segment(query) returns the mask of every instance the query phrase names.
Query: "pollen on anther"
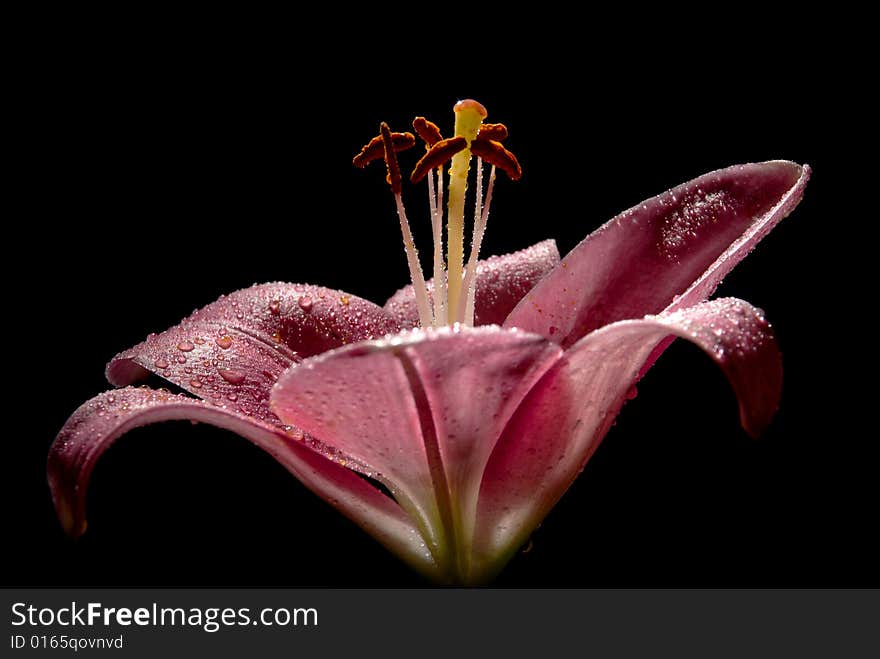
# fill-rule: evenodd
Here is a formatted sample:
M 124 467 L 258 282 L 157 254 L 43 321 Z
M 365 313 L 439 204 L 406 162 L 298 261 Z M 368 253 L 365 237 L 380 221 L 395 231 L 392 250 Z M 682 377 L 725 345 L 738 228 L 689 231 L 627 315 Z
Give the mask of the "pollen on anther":
M 450 160 L 455 154 L 463 150 L 467 147 L 467 140 L 462 136 L 458 136 L 448 139 L 442 140 L 434 144 L 418 162 L 415 167 L 409 179 L 414 183 L 419 183 L 431 169 L 442 166 L 446 162 Z

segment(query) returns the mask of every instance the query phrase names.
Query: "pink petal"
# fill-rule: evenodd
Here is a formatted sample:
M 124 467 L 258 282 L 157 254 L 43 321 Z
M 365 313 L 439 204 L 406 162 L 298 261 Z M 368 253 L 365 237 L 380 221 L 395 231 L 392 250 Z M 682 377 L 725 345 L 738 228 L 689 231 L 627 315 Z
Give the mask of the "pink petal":
M 495 327 L 412 331 L 387 340 L 355 346 L 311 359 L 284 374 L 272 393 L 272 407 L 281 419 L 320 437 L 322 441 L 375 470 L 375 475 L 394 491 L 403 505 L 419 516 L 437 554 L 450 545 L 468 547 L 472 533 L 477 494 L 484 467 L 505 424 L 534 383 L 562 353 L 558 347 L 536 336 Z M 456 539 L 450 538 L 451 518 L 459 520 Z
M 761 311 L 740 300 L 729 298 L 706 302 L 684 310 L 615 323 L 591 333 L 573 346 L 533 389 L 506 428 L 487 467 L 480 494 L 476 544 L 487 562 L 516 550 L 575 479 L 612 424 L 655 346 L 669 334 L 685 338 L 702 348 L 725 372 L 739 400 L 741 423 L 750 434 L 757 435 L 769 423 L 777 407 L 781 388 L 781 360 L 773 335 Z M 658 429 L 658 438 L 675 429 Z M 677 414 L 687 414 L 685 400 Z
M 251 417 L 274 424 L 278 421 L 268 407 L 269 391 L 282 372 L 302 358 L 350 343 L 398 331 L 396 323 L 377 305 L 358 297 L 317 286 L 275 283 L 259 285 L 232 293 L 197 311 L 179 324 L 116 356 L 107 367 L 107 380 L 118 386 L 132 384 L 152 372 L 203 399 L 222 402 Z
M 728 272 L 800 201 L 811 170 L 784 160 L 738 166 L 712 172 L 648 200 L 614 218 L 585 239 L 517 305 L 503 324 L 537 333 L 568 347 L 591 331 L 613 322 L 691 305 L 707 298 Z
M 86 529 L 86 494 L 92 470 L 99 457 L 121 435 L 133 428 L 167 420 L 187 420 L 203 422 L 236 432 L 269 453 L 310 489 L 338 509 L 391 550 L 423 571 L 431 571 L 432 559 L 420 545 L 421 541 L 416 530 L 399 505 L 351 471 L 315 453 L 295 436 L 290 436 L 278 428 L 186 396 L 143 388 L 127 387 L 98 395 L 78 408 L 69 419 L 51 447 L 48 462 L 48 479 L 58 515 L 66 531 L 77 537 Z
M 478 262 L 475 295 L 475 325 L 501 324 L 513 308 L 536 283 L 559 263 L 559 253 L 554 240 L 547 240 L 517 252 L 501 256 L 493 256 Z M 398 291 L 385 304 L 385 310 L 395 318 L 402 328 L 411 329 L 420 325 L 412 285 Z M 433 278 L 428 284 L 429 296 L 433 301 Z

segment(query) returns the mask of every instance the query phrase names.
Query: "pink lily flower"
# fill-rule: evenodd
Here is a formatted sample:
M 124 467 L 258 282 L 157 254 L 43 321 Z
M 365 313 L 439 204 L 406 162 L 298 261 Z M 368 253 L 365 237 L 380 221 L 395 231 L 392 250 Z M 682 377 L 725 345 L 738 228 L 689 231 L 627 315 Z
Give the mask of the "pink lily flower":
M 161 421 L 189 419 L 233 430 L 268 452 L 304 484 L 422 574 L 441 583 L 482 583 L 490 580 L 525 542 L 582 470 L 644 374 L 676 336 L 694 343 L 722 368 L 738 397 L 742 426 L 755 437 L 771 422 L 781 396 L 781 360 L 771 329 L 760 310 L 737 298 L 707 301 L 724 276 L 800 201 L 811 170 L 785 160 L 742 165 L 707 173 L 620 214 L 589 235 L 562 260 L 552 239 L 510 255 L 477 261 L 498 168 L 515 180 L 522 173 L 514 156 L 501 145 L 507 128 L 482 123 L 486 111 L 473 100 L 456 105 L 456 136 L 445 141 L 432 123 L 418 120 L 413 126 L 428 145 L 412 179 L 427 177 L 434 239 L 434 279 L 425 282 L 403 207 L 397 152 L 413 146 L 414 136 L 387 128 L 357 156 L 356 165 L 384 158 L 398 211 L 413 282 L 380 306 L 351 294 L 312 285 L 269 283 L 234 292 L 201 309 L 177 325 L 114 357 L 105 371 L 114 388 L 84 403 L 68 420 L 49 451 L 48 478 L 57 513 L 66 532 L 76 537 L 86 530 L 86 491 L 95 462 L 116 439 L 132 428 Z M 468 171 L 475 156 L 477 181 L 470 258 L 464 261 L 463 220 Z M 132 386 L 153 373 L 189 394 Z M 446 260 L 443 256 L 444 163 L 449 158 Z M 482 183 L 484 162 L 491 167 L 485 194 Z

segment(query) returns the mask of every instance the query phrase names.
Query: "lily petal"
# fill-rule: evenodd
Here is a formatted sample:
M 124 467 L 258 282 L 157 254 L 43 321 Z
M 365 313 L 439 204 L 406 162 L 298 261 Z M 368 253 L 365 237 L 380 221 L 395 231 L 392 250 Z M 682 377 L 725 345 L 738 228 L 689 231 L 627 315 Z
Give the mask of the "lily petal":
M 555 240 L 543 241 L 523 250 L 506 255 L 494 256 L 478 261 L 475 288 L 474 311 L 474 325 L 501 324 L 515 306 L 538 281 L 559 263 L 560 257 Z M 419 326 L 419 317 L 412 284 L 396 292 L 385 304 L 384 309 L 393 316 L 403 329 L 411 329 Z M 433 278 L 428 284 L 429 297 L 433 300 Z
M 475 550 L 488 563 L 505 557 L 496 564 L 501 565 L 527 538 L 584 467 L 613 422 L 655 346 L 669 335 L 685 338 L 702 348 L 725 372 L 738 398 L 742 425 L 752 436 L 759 434 L 769 422 L 777 408 L 781 389 L 781 360 L 773 334 L 761 311 L 741 300 L 729 298 L 702 303 L 691 308 L 637 320 L 622 321 L 596 330 L 574 345 L 531 391 L 505 430 L 487 466 L 479 499 Z
M 456 547 L 460 556 L 469 555 L 478 490 L 484 467 L 504 426 L 533 385 L 561 355 L 561 348 L 537 336 L 493 327 L 416 331 L 389 339 L 346 348 L 308 360 L 284 374 L 272 392 L 272 407 L 280 418 L 320 437 L 321 441 L 375 469 L 375 477 L 388 485 L 406 508 L 414 511 L 436 552 L 443 547 Z M 457 565 L 458 575 L 467 574 L 467 565 Z M 438 562 L 448 562 L 450 558 L 437 553 Z
M 513 310 L 503 324 L 536 333 L 568 347 L 591 331 L 616 321 L 692 305 L 709 297 L 724 276 L 783 218 L 800 202 L 811 169 L 784 160 L 737 166 L 711 172 L 631 208 L 599 228 L 578 245 Z
M 356 296 L 317 286 L 274 283 L 255 286 L 232 293 L 197 311 L 179 324 L 114 357 L 107 367 L 107 378 L 113 385 L 124 386 L 139 381 L 152 372 L 199 397 L 211 401 L 222 401 L 246 415 L 274 424 L 278 420 L 268 407 L 269 391 L 282 372 L 302 358 L 350 343 L 381 336 L 397 331 L 397 323 L 377 305 Z
M 48 462 L 48 480 L 57 512 L 63 526 L 70 535 L 79 536 L 86 529 L 86 495 L 92 470 L 99 457 L 121 435 L 134 428 L 162 421 L 177 420 L 199 421 L 236 432 L 269 453 L 311 490 L 331 504 L 394 552 L 425 573 L 432 570 L 433 560 L 424 547 L 417 531 L 399 505 L 351 471 L 321 456 L 275 427 L 189 397 L 145 388 L 127 387 L 98 395 L 77 409 L 62 429 L 51 447 Z

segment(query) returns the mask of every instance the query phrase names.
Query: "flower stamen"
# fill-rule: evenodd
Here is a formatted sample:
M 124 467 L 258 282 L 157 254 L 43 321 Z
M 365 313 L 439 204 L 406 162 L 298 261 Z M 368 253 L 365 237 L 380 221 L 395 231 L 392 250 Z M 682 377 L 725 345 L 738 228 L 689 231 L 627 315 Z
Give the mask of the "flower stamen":
M 384 156 L 387 172 L 386 180 L 393 192 L 406 254 L 421 324 L 426 327 L 433 323 L 433 318 L 428 301 L 426 285 L 402 200 L 402 179 L 396 153 L 415 146 L 415 137 L 410 133 L 392 133 L 387 123 L 380 123 L 380 135 L 370 141 L 353 160 L 354 165 L 362 168 L 372 161 Z M 378 149 L 377 144 L 381 145 L 382 151 L 381 156 L 377 155 Z
M 412 124 L 414 131 L 425 144 L 425 153 L 417 162 L 409 178 L 412 183 L 417 183 L 427 177 L 433 243 L 433 310 L 428 299 L 428 293 L 402 201 L 402 179 L 396 153 L 415 146 L 415 137 L 410 133 L 395 133 L 383 122 L 380 128 L 381 134 L 370 141 L 352 161 L 361 168 L 374 160 L 384 158 L 388 173 L 386 179 L 394 195 L 421 325 L 425 327 L 459 323 L 473 324 L 477 262 L 486 227 L 496 176 L 496 169 L 502 169 L 513 180 L 521 178 L 522 170 L 515 156 L 500 143 L 509 136 L 505 124 L 482 124 L 488 112 L 475 100 L 462 100 L 455 105 L 455 135 L 445 140 L 437 125 L 421 116 L 416 117 Z M 470 252 L 466 266 L 464 260 L 464 209 L 472 154 L 477 157 L 476 188 L 473 228 L 470 244 Z M 443 256 L 444 182 L 444 165 L 449 161 L 446 213 L 447 252 L 445 263 Z M 484 161 L 491 166 L 488 185 L 484 197 L 482 165 Z

